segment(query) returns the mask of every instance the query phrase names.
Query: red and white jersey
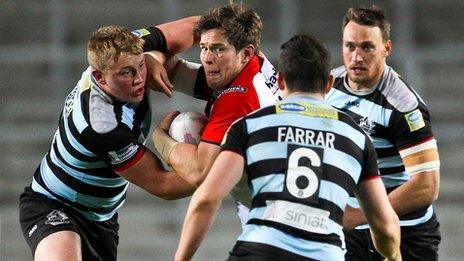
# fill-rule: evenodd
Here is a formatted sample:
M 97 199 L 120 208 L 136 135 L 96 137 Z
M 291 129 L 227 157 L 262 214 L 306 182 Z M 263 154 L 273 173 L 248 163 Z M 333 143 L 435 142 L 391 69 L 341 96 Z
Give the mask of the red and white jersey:
M 204 68 L 201 65 L 181 60 L 171 78 L 173 84 L 175 89 L 190 95 L 196 98 L 208 101 L 204 111 L 208 121 L 203 130 L 201 141 L 220 145 L 229 127 L 237 120 L 258 109 L 272 105 L 282 100 L 281 93 L 278 87 L 277 80 L 277 71 L 273 65 L 264 57 L 260 56 L 254 56 L 232 82 L 227 86 L 219 89 L 213 90 L 207 87 Z M 237 204 L 238 214 L 243 226 L 246 224 L 251 203 L 251 195 L 245 174 L 239 182 L 230 193 Z
M 208 122 L 205 127 L 202 136 L 202 141 L 216 144 L 220 144 L 230 125 L 237 120 L 258 109 L 264 107 L 274 104 L 280 100 L 280 91 L 277 85 L 277 74 L 276 70 L 268 60 L 259 56 L 255 56 L 232 82 L 229 86 L 216 90 L 210 98 L 205 109 L 205 114 L 208 118 Z
M 176 70 L 181 71 L 174 74 L 172 81 L 176 89 L 191 95 L 196 98 L 208 101 L 205 111 L 208 121 L 202 133 L 202 141 L 219 145 L 228 129 L 233 122 L 260 108 L 274 104 L 282 99 L 280 93 L 277 83 L 277 71 L 273 65 L 264 57 L 255 55 L 248 63 L 232 82 L 227 86 L 219 89 L 213 90 L 207 87 L 204 69 L 201 65 L 183 61 L 181 61 L 181 66 L 177 66 Z

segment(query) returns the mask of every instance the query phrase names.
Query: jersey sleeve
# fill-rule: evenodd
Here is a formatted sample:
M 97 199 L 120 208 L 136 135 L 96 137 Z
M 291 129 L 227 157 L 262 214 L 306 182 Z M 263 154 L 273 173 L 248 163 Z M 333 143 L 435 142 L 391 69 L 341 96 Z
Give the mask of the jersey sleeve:
M 259 106 L 252 103 L 247 97 L 247 88 L 239 87 L 243 89 L 235 89 L 226 93 L 221 94 L 217 100 L 213 105 L 209 119 L 209 120 L 204 129 L 202 136 L 202 141 L 219 145 L 221 142 L 227 130 L 232 123 L 238 119 L 245 116 Z
M 106 164 L 116 171 L 122 171 L 130 167 L 140 160 L 146 151 L 146 147 L 138 141 L 127 126 L 119 123 L 114 129 L 106 133 L 98 133 L 90 129 L 84 132 L 85 140 L 91 141 L 88 145 Z
M 421 104 L 413 110 L 405 113 L 397 111 L 394 112 L 391 126 L 392 132 L 393 142 L 399 150 L 409 147 L 413 146 L 420 143 L 433 137 L 430 120 L 430 116 L 428 111 L 424 104 Z
M 145 42 L 144 43 L 143 48 L 145 52 L 157 50 L 158 51 L 166 52 L 167 50 L 167 44 L 166 39 L 164 35 L 161 30 L 156 27 L 150 27 L 148 28 L 144 28 L 132 31 L 132 33 L 138 37 L 142 38 Z
M 232 151 L 237 153 L 243 156 L 245 156 L 246 145 L 247 143 L 246 122 L 244 117 L 231 125 L 224 137 L 221 146 L 221 151 Z
M 365 134 L 366 141 L 365 145 L 366 144 L 364 152 L 364 159 L 363 166 L 359 181 L 361 182 L 367 180 L 380 177 L 378 168 L 377 159 L 377 155 L 373 144 L 370 138 L 366 135 Z

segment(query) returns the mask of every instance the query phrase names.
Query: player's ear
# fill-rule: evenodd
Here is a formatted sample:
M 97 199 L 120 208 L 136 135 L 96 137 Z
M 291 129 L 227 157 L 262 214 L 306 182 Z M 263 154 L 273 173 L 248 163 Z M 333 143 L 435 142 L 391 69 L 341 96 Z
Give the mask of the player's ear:
M 92 75 L 97 82 L 98 83 L 101 85 L 105 84 L 106 82 L 104 76 L 103 78 L 103 74 L 102 71 L 94 69 L 92 71 Z
M 255 53 L 255 47 L 252 45 L 250 44 L 246 46 L 242 49 L 242 63 L 248 63 L 254 55 Z
M 286 88 L 287 87 L 286 84 L 284 75 L 280 72 L 278 72 L 277 83 L 278 81 L 278 86 L 281 91 L 284 91 Z
M 391 40 L 387 40 L 384 44 L 385 46 L 385 50 L 384 57 L 388 57 L 391 53 L 392 49 L 392 44 Z
M 326 85 L 324 89 L 324 94 L 327 94 L 331 89 L 333 85 L 334 81 L 334 76 L 331 74 L 330 74 Z

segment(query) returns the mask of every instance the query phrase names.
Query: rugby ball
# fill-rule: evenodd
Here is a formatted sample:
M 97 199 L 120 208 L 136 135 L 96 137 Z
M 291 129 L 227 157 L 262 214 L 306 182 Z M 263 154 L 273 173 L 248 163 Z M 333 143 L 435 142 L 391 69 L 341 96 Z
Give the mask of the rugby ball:
M 179 142 L 188 143 L 197 145 L 201 139 L 201 132 L 203 128 L 207 121 L 206 117 L 202 114 L 198 113 L 194 111 L 185 111 L 187 112 L 182 112 L 178 115 L 175 118 L 170 126 L 169 131 L 169 135 L 175 140 Z

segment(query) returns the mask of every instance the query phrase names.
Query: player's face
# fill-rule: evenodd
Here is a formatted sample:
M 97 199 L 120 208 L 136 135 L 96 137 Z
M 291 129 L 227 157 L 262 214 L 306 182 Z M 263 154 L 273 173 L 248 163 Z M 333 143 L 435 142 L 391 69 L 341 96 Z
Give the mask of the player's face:
M 391 50 L 391 43 L 389 40 L 385 42 L 383 41 L 381 31 L 379 27 L 359 25 L 351 20 L 346 26 L 343 32 L 343 54 L 344 64 L 347 70 L 349 85 L 355 89 L 370 88 L 377 84 L 382 76 L 386 62 L 386 58 L 389 54 Z
M 111 96 L 117 100 L 122 102 L 137 103 L 142 101 L 145 91 L 145 85 L 147 70 L 143 53 L 138 55 L 134 55 L 125 53 L 122 53 L 119 57 L 118 61 L 109 68 L 102 71 L 101 74 L 101 79 L 96 78 L 102 88 Z
M 233 45 L 230 44 L 223 33 L 220 29 L 212 29 L 205 32 L 201 35 L 200 44 L 201 51 L 200 56 L 201 62 L 204 67 L 206 76 L 207 83 L 210 88 L 215 89 L 224 87 L 232 81 L 236 77 L 246 64 L 246 61 L 244 55 L 244 49 L 237 52 Z

